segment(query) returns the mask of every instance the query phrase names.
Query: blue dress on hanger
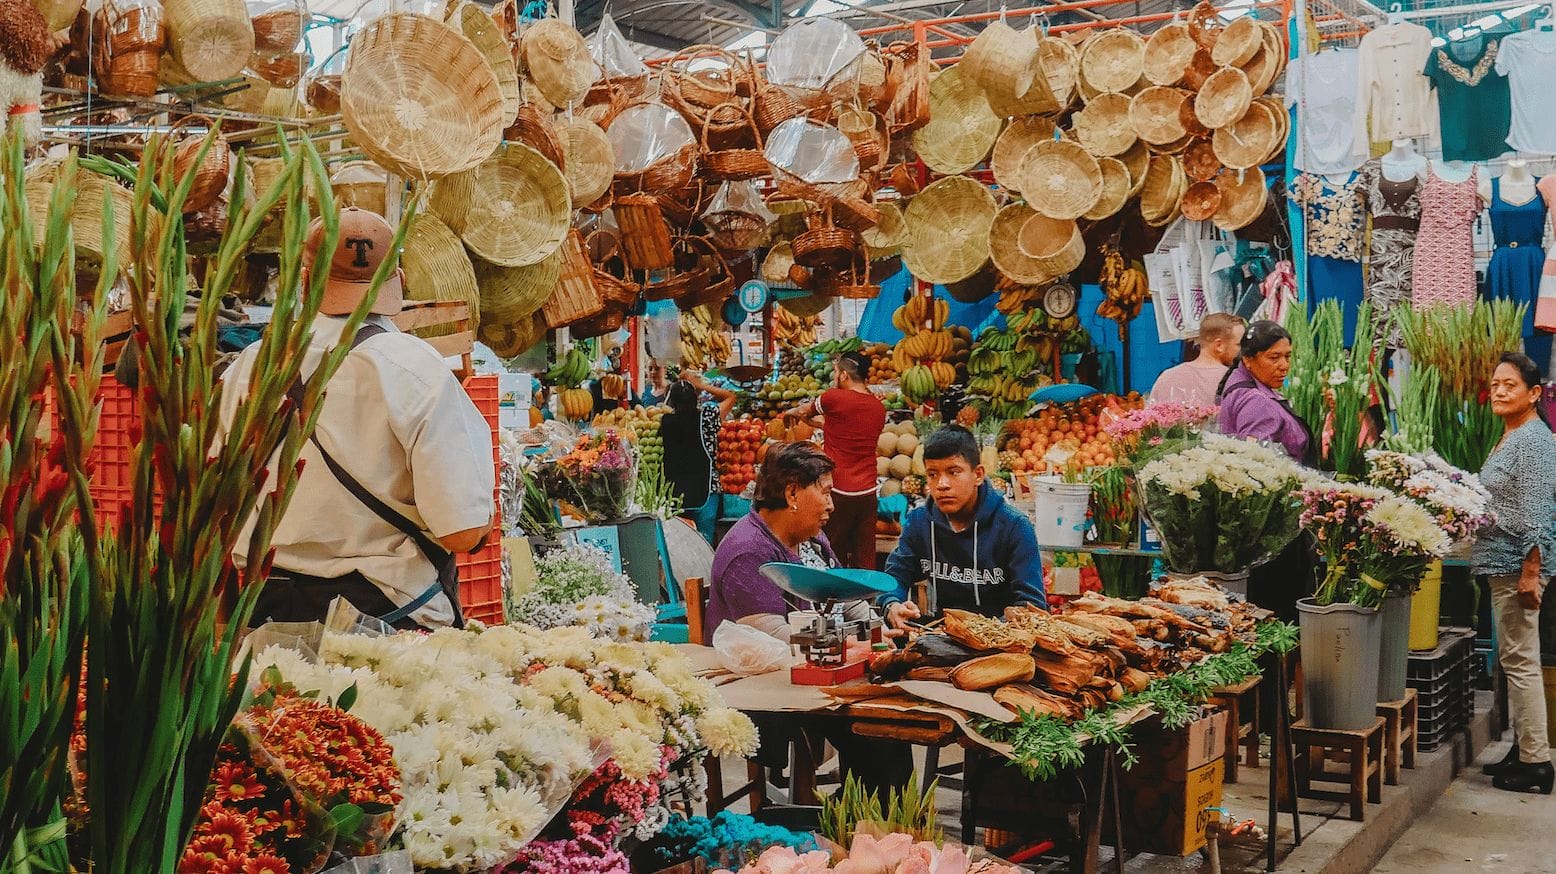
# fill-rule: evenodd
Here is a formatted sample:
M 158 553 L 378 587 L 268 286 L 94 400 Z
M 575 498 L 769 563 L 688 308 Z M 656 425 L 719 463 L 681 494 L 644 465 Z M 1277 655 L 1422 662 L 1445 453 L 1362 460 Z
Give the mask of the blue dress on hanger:
M 1504 298 L 1528 305 L 1523 334 L 1526 338 L 1533 334 L 1533 309 L 1538 293 L 1545 257 L 1542 247 L 1547 213 L 1546 201 L 1536 185 L 1535 195 L 1529 202 L 1519 205 L 1507 203 L 1500 197 L 1500 179 L 1494 178 L 1491 183 L 1492 196 L 1489 208 L 1495 248 L 1486 272 L 1485 296 L 1489 298 Z
M 1306 230 L 1308 305 L 1310 317 L 1319 303 L 1329 300 L 1338 301 L 1343 315 L 1344 341 L 1348 349 L 1354 341 L 1358 311 L 1364 297 L 1364 278 L 1362 265 L 1364 214 L 1357 195 L 1358 174 L 1352 171 L 1344 184 L 1337 186 L 1317 174 L 1303 173 L 1297 177 L 1289 193 L 1290 200 L 1302 207 Z

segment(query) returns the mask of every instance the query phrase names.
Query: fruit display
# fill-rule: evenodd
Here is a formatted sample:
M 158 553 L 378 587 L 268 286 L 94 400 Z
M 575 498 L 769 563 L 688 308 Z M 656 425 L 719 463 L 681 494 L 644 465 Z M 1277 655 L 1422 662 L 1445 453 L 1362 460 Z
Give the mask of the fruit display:
M 592 365 L 588 355 L 579 345 L 573 345 L 544 375 L 545 381 L 562 389 L 557 395 L 560 410 L 565 418 L 575 421 L 587 420 L 593 413 L 594 401 L 592 394 L 579 386 L 590 374 Z
M 660 434 L 660 419 L 668 410 L 664 407 L 637 407 L 629 409 L 613 409 L 595 416 L 590 425 L 597 432 L 613 428 L 626 435 L 629 441 L 637 445 L 641 458 L 646 462 L 661 462 L 664 454 L 663 440 Z
M 884 343 L 866 344 L 860 351 L 870 358 L 871 362 L 868 380 L 870 384 L 875 385 L 886 383 L 897 379 L 899 374 L 892 357 L 892 347 Z
M 1143 407 L 1143 400 L 1137 392 L 1127 396 L 1095 395 L 1073 403 L 1047 407 L 1031 418 L 1016 419 L 1006 422 L 998 444 L 1001 466 L 1015 474 L 1056 473 L 1066 470 L 1113 464 L 1115 460 L 1114 445 L 1103 431 L 1104 415 L 1123 415 Z
M 985 329 L 969 357 L 967 391 L 969 395 L 985 399 L 990 413 L 999 419 L 1018 419 L 1025 415 L 1031 405 L 1029 399 L 1033 391 L 1052 382 L 1052 365 L 1057 341 L 1046 331 L 1047 319 L 1040 310 L 1031 310 L 1027 317 L 1013 317 L 1007 330 Z
M 879 495 L 887 497 L 899 494 L 922 495 L 924 486 L 923 480 L 924 468 L 920 432 L 914 421 L 887 423 L 877 442 L 877 475 L 882 478 Z M 915 481 L 912 487 L 906 485 L 910 479 Z
M 770 332 L 775 343 L 786 349 L 796 349 L 816 344 L 817 332 L 821 321 L 819 315 L 803 316 L 796 315 L 783 306 L 775 306 L 771 308 L 771 319 Z
M 1142 270 L 1127 263 L 1117 246 L 1106 243 L 1102 248 L 1104 255 L 1100 276 L 1100 286 L 1105 298 L 1097 307 L 1097 315 L 1117 322 L 1121 340 L 1123 338 L 1127 323 L 1138 315 L 1145 300 L 1149 299 L 1149 280 Z
M 761 420 L 748 418 L 724 421 L 719 428 L 715 463 L 720 477 L 721 489 L 728 494 L 739 496 L 754 479 L 756 466 L 760 461 L 766 436 L 766 424 Z
M 786 374 L 747 393 L 745 397 L 745 411 L 755 418 L 765 420 L 779 418 L 787 411 L 821 394 L 825 387 L 824 383 L 812 375 L 801 376 Z
M 917 366 L 925 367 L 938 390 L 957 382 L 958 367 L 966 363 L 972 344 L 971 331 L 964 326 L 949 326 L 945 324 L 949 314 L 949 304 L 946 300 L 915 295 L 893 313 L 893 325 L 906 336 L 891 349 L 891 368 L 904 377 Z M 911 403 L 920 403 L 913 398 L 920 395 L 924 399 L 933 394 L 916 391 L 908 397 Z
M 714 306 L 705 305 L 681 312 L 679 323 L 682 363 L 687 368 L 698 371 L 724 365 L 733 354 L 733 347 L 728 334 L 724 331 L 722 319 Z
M 812 375 L 811 367 L 806 352 L 798 348 L 783 348 L 778 351 L 777 358 L 779 375 L 789 375 L 802 377 Z

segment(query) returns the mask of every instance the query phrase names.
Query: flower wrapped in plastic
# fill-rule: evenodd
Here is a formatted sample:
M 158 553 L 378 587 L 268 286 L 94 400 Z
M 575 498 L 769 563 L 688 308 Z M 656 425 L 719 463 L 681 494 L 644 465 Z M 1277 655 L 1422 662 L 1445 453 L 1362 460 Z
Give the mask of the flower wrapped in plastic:
M 536 561 L 537 578 L 535 584 L 514 606 L 513 619 L 542 629 L 575 626 L 587 628 L 594 636 L 621 641 L 645 641 L 657 614 L 654 608 L 637 600 L 636 586 L 630 578 L 617 570 L 607 554 L 590 544 L 575 544 L 546 553 Z
M 587 522 L 598 524 L 619 519 L 627 515 L 634 488 L 634 452 L 616 429 L 608 429 L 599 433 L 582 437 L 573 449 L 541 470 L 541 477 L 549 494 Z
M 1432 514 L 1436 522 L 1454 543 L 1466 542 L 1480 529 L 1492 523 L 1495 519 L 1489 511 L 1490 497 L 1475 475 L 1457 468 L 1435 455 L 1417 457 L 1386 450 L 1371 450 L 1366 455 L 1369 482 L 1412 499 Z
M 1187 441 L 1195 441 L 1204 429 L 1215 421 L 1219 407 L 1172 403 L 1160 403 L 1119 415 L 1115 413 L 1105 413 L 1111 418 L 1103 425 L 1103 430 L 1114 442 L 1115 450 L 1134 467 L 1141 467 L 1159 455 L 1172 451 Z

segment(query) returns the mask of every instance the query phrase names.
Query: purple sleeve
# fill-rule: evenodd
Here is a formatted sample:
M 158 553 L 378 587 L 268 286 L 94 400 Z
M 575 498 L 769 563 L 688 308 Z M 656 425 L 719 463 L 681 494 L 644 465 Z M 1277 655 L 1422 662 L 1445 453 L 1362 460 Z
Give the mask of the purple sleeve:
M 739 536 L 744 532 L 731 532 L 721 543 L 715 554 L 710 580 L 708 625 L 715 629 L 719 621 L 726 619 L 737 621 L 751 615 L 764 613 L 786 615 L 789 609 L 782 591 L 760 574 L 760 567 L 768 562 L 784 560 L 763 547 L 757 538 Z
M 1220 423 L 1224 432 L 1233 436 L 1270 441 L 1279 441 L 1286 418 L 1285 412 L 1275 400 L 1264 397 L 1257 391 L 1248 390 L 1236 392 L 1229 398 L 1224 398 L 1220 414 Z

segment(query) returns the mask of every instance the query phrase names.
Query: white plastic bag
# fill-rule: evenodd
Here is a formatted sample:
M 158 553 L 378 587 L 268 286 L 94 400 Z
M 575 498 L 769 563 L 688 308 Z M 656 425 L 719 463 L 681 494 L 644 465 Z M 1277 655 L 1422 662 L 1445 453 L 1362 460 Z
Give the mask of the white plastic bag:
M 409 851 L 402 850 L 383 854 L 354 858 L 346 863 L 330 869 L 322 874 L 413 874 L 413 868 Z
M 752 676 L 783 669 L 792 662 L 789 645 L 756 629 L 726 620 L 715 630 L 712 641 L 713 648 L 719 653 L 723 667 L 740 676 Z

